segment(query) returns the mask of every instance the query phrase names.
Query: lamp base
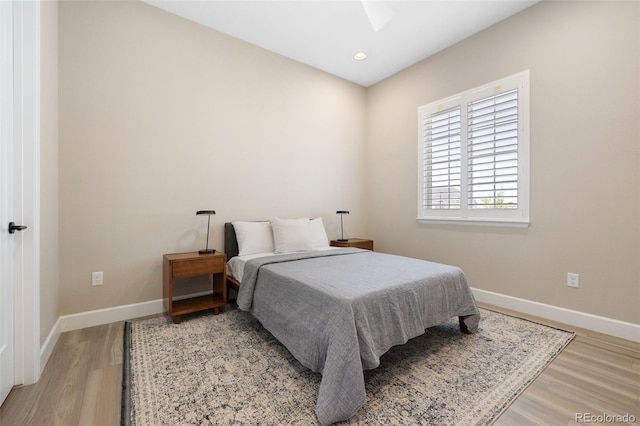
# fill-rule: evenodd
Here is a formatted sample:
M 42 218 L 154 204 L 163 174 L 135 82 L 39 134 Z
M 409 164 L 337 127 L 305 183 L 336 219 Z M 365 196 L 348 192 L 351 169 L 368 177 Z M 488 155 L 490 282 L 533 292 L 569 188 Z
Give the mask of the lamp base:
M 199 254 L 211 254 L 215 253 L 215 250 L 213 249 L 203 249 L 198 251 Z
M 347 242 L 350 240 L 346 239 L 337 239 L 338 242 Z

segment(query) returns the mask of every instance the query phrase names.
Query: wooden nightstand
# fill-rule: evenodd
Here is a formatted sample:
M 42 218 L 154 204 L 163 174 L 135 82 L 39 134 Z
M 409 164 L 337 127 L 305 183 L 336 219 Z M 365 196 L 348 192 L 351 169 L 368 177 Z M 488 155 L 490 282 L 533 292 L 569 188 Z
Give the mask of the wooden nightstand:
M 373 244 L 374 244 L 373 240 L 367 239 L 352 238 L 345 241 L 332 240 L 330 243 L 331 246 L 340 247 L 352 247 L 364 249 L 374 251 Z
M 226 253 L 216 252 L 212 254 L 200 254 L 196 252 L 183 253 L 167 254 L 163 255 L 163 294 L 164 304 L 168 315 L 174 318 L 176 324 L 181 323 L 181 315 L 208 309 L 213 309 L 215 314 L 219 314 L 219 308 L 227 303 L 226 268 Z M 193 277 L 211 274 L 212 293 L 204 296 L 178 300 L 173 300 L 173 279 Z

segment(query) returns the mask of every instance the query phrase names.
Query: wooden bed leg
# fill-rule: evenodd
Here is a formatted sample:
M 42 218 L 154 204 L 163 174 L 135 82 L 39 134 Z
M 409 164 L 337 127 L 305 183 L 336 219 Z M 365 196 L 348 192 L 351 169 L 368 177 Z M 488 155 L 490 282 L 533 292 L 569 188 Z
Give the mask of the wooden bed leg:
M 460 331 L 464 334 L 472 334 L 464 322 L 464 318 L 463 316 L 459 316 L 459 321 Z

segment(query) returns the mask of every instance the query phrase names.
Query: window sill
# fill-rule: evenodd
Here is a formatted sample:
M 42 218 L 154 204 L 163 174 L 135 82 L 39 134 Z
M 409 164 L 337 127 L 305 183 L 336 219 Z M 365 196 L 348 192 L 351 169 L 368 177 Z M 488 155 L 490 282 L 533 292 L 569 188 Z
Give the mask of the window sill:
M 478 226 L 501 227 L 524 228 L 528 228 L 530 223 L 529 220 L 517 219 L 500 219 L 478 218 L 457 218 L 449 217 L 451 218 L 439 217 L 418 217 L 417 221 L 422 224 L 451 225 L 465 225 Z

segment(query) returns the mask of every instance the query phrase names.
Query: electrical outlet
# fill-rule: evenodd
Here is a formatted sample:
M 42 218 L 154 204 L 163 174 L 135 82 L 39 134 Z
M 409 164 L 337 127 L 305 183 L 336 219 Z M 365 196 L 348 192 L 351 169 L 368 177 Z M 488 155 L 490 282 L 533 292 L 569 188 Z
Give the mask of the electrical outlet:
M 99 286 L 103 285 L 103 272 L 92 272 L 92 286 Z
M 567 273 L 567 286 L 575 288 L 579 288 L 579 274 L 575 273 Z

